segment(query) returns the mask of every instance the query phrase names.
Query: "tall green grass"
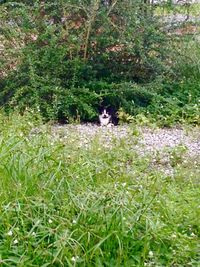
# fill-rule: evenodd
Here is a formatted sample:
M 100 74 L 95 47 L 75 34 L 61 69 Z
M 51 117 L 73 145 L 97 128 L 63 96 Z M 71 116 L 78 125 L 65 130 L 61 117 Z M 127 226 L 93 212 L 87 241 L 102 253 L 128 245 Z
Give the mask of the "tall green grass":
M 200 233 L 199 222 L 200 214 L 198 170 L 195 166 L 191 168 L 191 161 L 180 161 L 173 165 L 175 174 L 173 177 L 160 172 L 155 168 L 150 168 L 151 157 L 147 156 L 141 157 L 129 147 L 128 142 L 139 137 L 133 136 L 128 139 L 120 141 L 113 140 L 113 147 L 106 149 L 102 148 L 97 138 L 92 141 L 89 148 L 82 147 L 77 143 L 78 137 L 73 134 L 65 141 L 53 139 L 48 126 L 40 126 L 41 131 L 32 130 L 38 122 L 29 115 L 22 117 L 18 115 L 12 115 L 9 119 L 2 115 L 0 119 L 0 261 L 1 266 L 99 266 L 199 266 L 199 241 Z

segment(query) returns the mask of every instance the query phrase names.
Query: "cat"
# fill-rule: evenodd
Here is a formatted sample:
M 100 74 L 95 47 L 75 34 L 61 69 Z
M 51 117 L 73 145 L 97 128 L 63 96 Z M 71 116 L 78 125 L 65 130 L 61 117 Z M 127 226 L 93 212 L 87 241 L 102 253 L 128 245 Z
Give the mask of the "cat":
M 101 126 L 107 126 L 111 125 L 111 114 L 110 116 L 106 110 L 105 108 L 103 111 L 99 116 L 100 127 Z

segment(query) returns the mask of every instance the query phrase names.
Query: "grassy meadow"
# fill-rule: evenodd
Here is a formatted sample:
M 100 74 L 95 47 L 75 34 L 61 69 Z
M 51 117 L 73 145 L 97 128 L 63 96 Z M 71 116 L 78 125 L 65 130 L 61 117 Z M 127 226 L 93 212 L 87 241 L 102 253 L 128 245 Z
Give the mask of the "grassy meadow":
M 39 122 L 28 114 L 23 117 L 19 115 L 12 115 L 8 118 L 1 114 L 0 122 L 0 266 L 39 266 L 43 267 L 52 266 L 106 266 L 110 267 L 123 266 L 199 266 L 200 248 L 200 230 L 199 221 L 200 215 L 198 158 L 183 158 L 181 153 L 175 154 L 172 163 L 174 175 L 166 175 L 155 168 L 150 167 L 151 155 L 141 156 L 127 145 L 127 139 L 113 140 L 113 146 L 106 149 L 101 147 L 98 137 L 91 141 L 91 146 L 87 148 L 79 145 L 78 136 L 74 133 L 65 141 L 52 138 L 49 125 L 42 126 L 40 131 L 33 130 Z M 133 138 L 137 142 L 138 135 L 132 134 L 127 138 Z

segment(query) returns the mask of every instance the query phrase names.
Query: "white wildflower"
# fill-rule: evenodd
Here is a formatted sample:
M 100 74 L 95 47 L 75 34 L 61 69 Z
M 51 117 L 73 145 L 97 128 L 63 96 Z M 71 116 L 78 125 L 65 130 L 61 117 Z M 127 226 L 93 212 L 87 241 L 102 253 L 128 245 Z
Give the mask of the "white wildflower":
M 74 224 L 76 224 L 77 222 L 74 218 L 72 222 Z
M 35 231 L 34 233 L 33 231 L 32 236 L 34 236 L 35 238 L 36 235 Z
M 154 253 L 153 255 L 153 251 L 149 251 L 149 257 L 153 257 Z
M 176 234 L 172 234 L 171 237 L 174 239 L 177 237 Z
M 74 256 L 70 259 L 74 262 L 76 261 L 80 258 L 78 256 Z
M 13 234 L 14 233 L 10 230 L 7 234 L 8 236 L 12 236 Z
M 13 242 L 13 244 L 18 244 L 18 240 L 16 238 Z
M 50 225 L 53 221 L 51 219 L 48 220 L 48 221 Z
M 197 236 L 192 232 L 190 236 L 193 237 Z

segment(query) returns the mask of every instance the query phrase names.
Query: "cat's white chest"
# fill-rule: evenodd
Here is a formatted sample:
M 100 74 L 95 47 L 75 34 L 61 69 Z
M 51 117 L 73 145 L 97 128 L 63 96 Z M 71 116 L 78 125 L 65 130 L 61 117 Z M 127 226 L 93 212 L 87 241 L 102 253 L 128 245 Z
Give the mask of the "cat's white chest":
M 99 115 L 99 119 L 101 127 L 102 126 L 107 126 L 110 122 L 110 116 L 109 116 L 105 118 L 101 116 L 103 115 Z

